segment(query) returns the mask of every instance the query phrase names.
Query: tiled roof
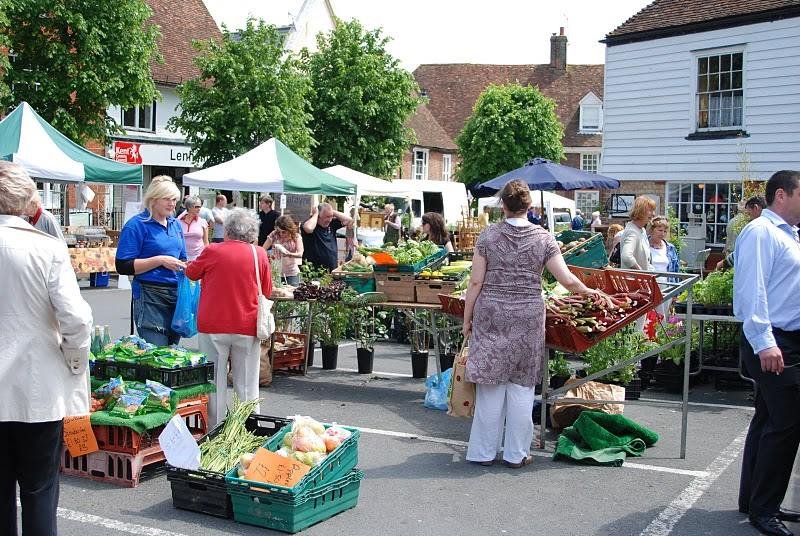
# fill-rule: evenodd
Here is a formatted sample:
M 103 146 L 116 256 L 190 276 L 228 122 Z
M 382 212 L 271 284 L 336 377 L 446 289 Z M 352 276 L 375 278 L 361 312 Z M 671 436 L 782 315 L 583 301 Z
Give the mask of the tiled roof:
M 712 2 L 707 0 L 655 0 L 607 35 L 606 40 L 610 45 L 622 40 L 627 41 L 639 34 L 661 33 L 666 35 L 691 31 L 702 31 L 713 28 L 746 24 L 775 17 L 785 16 L 800 7 L 800 0 L 716 0 Z M 656 35 L 649 38 L 659 37 Z
M 165 62 L 161 64 L 151 63 L 151 74 L 155 82 L 166 85 L 176 85 L 198 76 L 199 73 L 192 60 L 198 54 L 191 44 L 195 40 L 207 40 L 211 38 L 221 40 L 221 33 L 202 0 L 146 0 L 154 13 L 151 21 L 160 27 L 161 36 L 158 40 L 159 50 Z
M 457 148 L 455 143 L 433 116 L 428 108 L 426 104 L 421 104 L 407 122 L 407 126 L 415 132 L 416 136 L 416 144 L 420 146 L 455 151 Z
M 428 64 L 419 66 L 414 72 L 414 76 L 420 87 L 426 92 L 429 99 L 427 106 L 433 116 L 451 139 L 455 139 L 465 124 L 478 97 L 489 84 L 503 84 L 517 82 L 521 84 L 538 86 L 542 93 L 556 102 L 556 112 L 565 129 L 564 146 L 598 147 L 602 145 L 602 136 L 598 134 L 591 135 L 579 134 L 579 102 L 590 90 L 602 100 L 604 65 L 568 65 L 566 71 L 559 71 L 547 65 L 490 65 L 468 64 Z

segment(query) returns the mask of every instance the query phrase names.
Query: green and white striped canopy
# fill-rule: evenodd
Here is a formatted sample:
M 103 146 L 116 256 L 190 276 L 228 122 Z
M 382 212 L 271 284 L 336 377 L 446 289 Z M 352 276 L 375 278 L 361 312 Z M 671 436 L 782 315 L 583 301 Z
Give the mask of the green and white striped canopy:
M 356 194 L 356 185 L 348 181 L 336 177 L 314 166 L 292 151 L 276 138 L 272 138 L 257 147 L 229 161 L 208 168 L 183 175 L 183 185 L 196 186 L 212 189 L 222 189 L 252 192 L 280 192 L 302 194 L 322 194 L 332 196 L 350 196 Z
M 0 122 L 0 159 L 14 162 L 20 164 L 32 178 L 48 181 L 67 182 L 84 182 L 119 184 L 142 184 L 142 166 L 122 163 L 97 155 L 75 143 L 57 130 L 37 114 L 28 103 L 23 102 Z

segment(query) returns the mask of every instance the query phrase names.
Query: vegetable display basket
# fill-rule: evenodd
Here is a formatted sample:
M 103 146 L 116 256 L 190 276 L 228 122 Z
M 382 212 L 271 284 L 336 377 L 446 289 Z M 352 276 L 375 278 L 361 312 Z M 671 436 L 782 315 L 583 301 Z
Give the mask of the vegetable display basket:
M 173 504 L 175 508 L 197 512 L 224 518 L 233 518 L 233 510 L 225 479 L 225 474 L 200 469 L 196 470 L 190 470 L 174 467 L 167 464 L 167 478 L 171 485 Z M 263 415 L 251 414 L 245 422 L 245 428 L 257 436 L 264 437 L 272 436 L 285 426 L 291 422 L 287 419 Z M 198 445 L 204 441 L 212 439 L 221 433 L 224 425 L 224 420 L 198 441 Z
M 353 272 L 343 271 L 338 268 L 331 272 L 331 276 L 335 279 L 340 279 L 344 281 L 347 286 L 353 289 L 360 294 L 367 292 L 375 292 L 376 288 L 375 280 L 373 272 Z
M 581 239 L 586 239 L 586 241 L 562 253 L 562 255 L 566 264 L 579 267 L 600 269 L 605 268 L 609 262 L 602 234 L 586 231 L 582 231 L 564 230 L 555 235 L 556 240 L 565 244 L 571 242 Z M 556 279 L 546 269 L 544 273 L 546 279 L 552 282 Z
M 238 477 L 237 466 L 227 473 L 226 478 L 229 493 L 233 495 L 234 491 L 244 492 L 255 488 L 276 497 L 281 496 L 286 502 L 299 501 L 306 493 L 343 477 L 355 467 L 358 461 L 358 446 L 361 432 L 355 428 L 337 425 L 351 432 L 351 436 L 346 439 L 319 464 L 313 467 L 294 487 L 290 488 L 273 484 L 248 480 Z M 280 449 L 284 436 L 291 431 L 291 426 L 287 425 L 268 439 L 263 448 L 274 452 Z M 325 424 L 327 429 L 331 424 Z
M 270 493 L 264 490 L 243 485 L 232 489 L 231 496 L 233 507 L 233 518 L 238 522 L 290 533 L 295 533 L 353 507 L 357 505 L 360 486 L 364 473 L 354 468 L 343 477 L 333 481 L 329 484 L 311 489 L 292 499 L 280 494 Z
M 608 294 L 637 292 L 648 298 L 631 309 L 625 316 L 609 326 L 605 331 L 589 335 L 579 332 L 574 326 L 566 324 L 557 324 L 548 319 L 546 323 L 546 345 L 551 348 L 571 353 L 581 353 L 601 340 L 612 335 L 662 302 L 662 295 L 655 276 L 648 274 L 612 269 L 605 269 L 601 270 L 568 266 L 571 272 L 577 276 L 588 287 L 602 290 Z
M 375 276 L 376 287 L 378 291 L 384 294 L 389 301 L 396 302 L 415 303 L 415 283 L 414 274 L 410 273 L 376 273 Z
M 373 267 L 375 272 L 393 272 L 418 273 L 428 266 L 444 259 L 447 255 L 447 250 L 444 248 L 440 248 L 438 252 L 426 257 L 414 264 L 409 265 L 385 263 L 382 263 L 383 256 L 374 256 L 376 263 Z
M 272 361 L 273 370 L 286 370 L 302 372 L 306 359 L 306 350 L 305 343 L 307 334 L 299 333 L 275 332 L 275 342 L 285 343 L 287 336 L 303 341 L 301 345 L 281 350 L 275 350 L 273 345 L 273 363 Z
M 130 363 L 114 361 L 95 361 L 92 371 L 92 377 L 107 380 L 121 376 L 123 379 L 144 382 L 148 380 L 158 381 L 167 387 L 174 388 L 186 387 L 211 382 L 214 378 L 214 363 L 210 362 L 184 367 L 173 368 L 165 367 L 153 367 L 137 363 Z

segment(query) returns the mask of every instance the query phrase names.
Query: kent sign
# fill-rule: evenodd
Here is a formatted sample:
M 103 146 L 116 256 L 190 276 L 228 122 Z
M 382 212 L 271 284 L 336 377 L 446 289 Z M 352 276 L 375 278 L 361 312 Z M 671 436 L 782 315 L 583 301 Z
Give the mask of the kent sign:
M 137 164 L 178 167 L 196 167 L 191 158 L 190 145 L 154 144 L 114 140 L 112 147 L 114 160 L 130 164 Z

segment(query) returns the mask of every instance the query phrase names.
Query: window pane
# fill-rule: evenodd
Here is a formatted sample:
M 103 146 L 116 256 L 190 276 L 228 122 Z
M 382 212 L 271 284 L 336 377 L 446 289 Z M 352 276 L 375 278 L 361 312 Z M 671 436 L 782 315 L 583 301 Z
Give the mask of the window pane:
M 698 128 L 707 128 L 709 127 L 708 120 L 708 112 L 706 111 L 701 111 L 700 113 L 699 111 L 698 122 Z
M 742 87 L 742 72 L 740 71 L 734 71 L 733 73 L 732 71 L 732 76 L 731 87 L 734 89 L 741 89 Z
M 731 89 L 731 74 L 729 73 L 722 73 L 720 76 L 720 89 L 723 90 L 727 90 Z
M 710 75 L 709 76 L 709 91 L 718 91 L 719 89 L 719 75 L 717 74 L 712 74 Z
M 700 74 L 709 72 L 708 71 L 708 58 L 704 57 L 703 58 L 699 58 L 698 63 L 698 73 Z
M 732 55 L 732 68 L 735 70 L 742 70 L 743 66 L 743 53 L 735 53 L 733 54 Z
M 152 129 L 151 116 L 151 106 L 144 106 L 139 108 L 139 128 L 146 129 Z
M 133 109 L 124 110 L 122 116 L 123 126 L 130 127 L 136 127 L 136 108 L 131 108 Z
M 708 110 L 709 104 L 709 98 L 708 94 L 704 94 L 699 96 L 698 103 L 698 108 L 701 110 Z
M 721 71 L 730 71 L 731 69 L 731 56 L 730 54 L 726 54 L 721 56 Z
M 713 56 L 709 58 L 709 73 L 711 74 L 719 72 L 719 56 Z
M 698 77 L 698 92 L 706 92 L 708 89 L 708 76 L 706 75 L 701 75 L 699 76 Z

